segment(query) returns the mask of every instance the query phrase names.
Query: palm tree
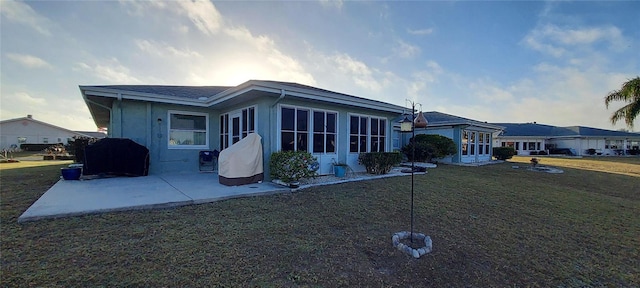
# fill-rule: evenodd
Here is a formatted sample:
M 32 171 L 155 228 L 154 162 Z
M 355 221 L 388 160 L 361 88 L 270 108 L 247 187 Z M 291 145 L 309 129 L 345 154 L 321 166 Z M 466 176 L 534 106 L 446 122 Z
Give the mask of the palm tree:
M 608 109 L 610 103 L 614 101 L 622 101 L 628 104 L 617 110 L 613 113 L 610 119 L 612 124 L 616 124 L 616 122 L 623 119 L 629 128 L 633 128 L 633 122 L 640 113 L 640 77 L 638 77 L 629 80 L 622 85 L 621 89 L 610 92 L 605 98 L 605 104 Z

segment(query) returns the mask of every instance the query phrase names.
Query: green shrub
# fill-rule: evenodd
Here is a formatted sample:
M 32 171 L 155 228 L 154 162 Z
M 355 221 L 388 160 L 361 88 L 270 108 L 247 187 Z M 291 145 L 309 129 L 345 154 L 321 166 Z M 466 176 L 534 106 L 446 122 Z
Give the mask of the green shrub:
M 542 150 L 538 152 L 538 155 L 547 155 L 547 152 L 543 150 Z
M 437 135 L 420 134 L 415 136 L 415 161 L 420 162 L 430 162 L 434 159 L 437 159 L 456 154 L 457 152 L 457 146 L 453 140 L 445 136 Z M 412 158 L 413 138 L 411 138 L 410 143 L 401 148 L 402 153 L 406 155 L 409 160 Z
M 386 174 L 391 170 L 393 166 L 400 164 L 402 160 L 402 155 L 398 152 L 373 152 L 369 153 L 363 153 L 359 154 L 358 160 L 359 164 L 364 165 L 366 169 L 367 173 L 374 174 Z
M 496 159 L 500 160 L 504 160 L 511 159 L 516 153 L 515 149 L 512 147 L 493 147 L 493 155 Z
M 308 152 L 304 151 L 279 151 L 271 154 L 270 159 L 270 174 L 272 179 L 278 179 L 284 182 L 289 183 L 305 178 L 315 177 L 317 174 L 315 170 L 310 169 L 313 163 L 314 163 L 318 160 Z
M 530 151 L 530 154 L 528 155 L 538 155 L 538 151 Z

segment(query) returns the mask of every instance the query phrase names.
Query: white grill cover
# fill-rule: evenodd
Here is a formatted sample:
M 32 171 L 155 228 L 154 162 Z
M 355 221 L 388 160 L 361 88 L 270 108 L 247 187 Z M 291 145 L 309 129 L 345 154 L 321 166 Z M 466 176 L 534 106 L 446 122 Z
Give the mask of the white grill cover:
M 251 133 L 238 142 L 220 152 L 218 161 L 219 167 L 219 182 L 224 185 L 233 186 L 255 183 L 263 180 L 264 176 L 263 161 L 263 151 L 261 141 L 261 136 L 255 133 Z

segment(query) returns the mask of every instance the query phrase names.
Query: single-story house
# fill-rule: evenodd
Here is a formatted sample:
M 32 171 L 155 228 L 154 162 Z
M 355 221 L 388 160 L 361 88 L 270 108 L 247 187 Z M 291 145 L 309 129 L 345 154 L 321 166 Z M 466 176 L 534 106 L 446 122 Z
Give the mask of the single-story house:
M 148 148 L 150 152 L 149 174 L 199 170 L 199 152 L 206 150 L 223 150 L 251 133 L 258 133 L 262 138 L 265 176 L 269 179 L 269 162 L 271 153 L 282 150 L 303 150 L 311 153 L 319 160 L 319 174 L 331 174 L 333 162 L 348 163 L 355 171 L 364 170 L 356 161 L 360 152 L 390 151 L 391 143 L 392 120 L 401 115 L 407 108 L 384 102 L 353 96 L 295 83 L 271 81 L 251 80 L 237 86 L 198 86 L 120 85 L 98 86 L 80 86 L 81 93 L 98 127 L 107 127 L 109 137 L 128 138 Z
M 496 125 L 503 126 L 505 128 L 494 135 L 494 145 L 504 147 L 513 147 L 519 155 L 527 155 L 539 153 L 541 151 L 553 154 L 568 154 L 578 156 L 595 154 L 596 155 L 619 155 L 636 154 L 640 146 L 640 133 L 636 133 L 579 126 L 559 127 L 535 123 L 493 123 Z
M 416 135 L 422 134 L 439 135 L 447 137 L 453 140 L 458 150 L 457 154 L 438 160 L 447 163 L 475 163 L 492 161 L 492 136 L 503 128 L 498 125 L 496 125 L 439 112 L 432 111 L 422 113 L 428 122 L 427 127 L 422 129 L 416 127 L 415 132 Z M 394 120 L 394 138 L 393 149 L 399 149 L 408 143 L 413 133 L 401 133 L 399 122 L 403 120 L 405 115 Z M 409 114 L 408 119 L 412 119 Z
M 305 150 L 316 156 L 320 165 L 318 173 L 322 175 L 332 173 L 332 163 L 347 163 L 355 172 L 364 171 L 364 167 L 358 164 L 358 155 L 363 152 L 390 151 L 400 148 L 401 142 L 407 143 L 407 135 L 400 136 L 398 122 L 408 109 L 397 105 L 290 82 L 251 80 L 237 86 L 196 86 L 126 85 L 80 86 L 81 93 L 98 127 L 107 127 L 109 137 L 128 138 L 148 148 L 150 152 L 149 174 L 185 171 L 199 171 L 199 151 L 223 150 L 251 133 L 258 133 L 262 138 L 265 177 L 269 178 L 269 159 L 273 152 L 284 150 Z M 435 112 L 430 112 L 431 127 L 417 133 L 440 133 L 464 144 L 460 144 L 462 156 L 452 157 L 451 162 L 473 162 L 490 160 L 490 136 L 498 128 L 489 124 Z
M 106 133 L 94 132 L 74 131 L 47 123 L 33 119 L 32 114 L 24 117 L 0 121 L 0 149 L 12 149 L 19 148 L 21 144 L 56 144 L 60 143 L 65 145 L 75 137 L 102 138 L 106 137 Z

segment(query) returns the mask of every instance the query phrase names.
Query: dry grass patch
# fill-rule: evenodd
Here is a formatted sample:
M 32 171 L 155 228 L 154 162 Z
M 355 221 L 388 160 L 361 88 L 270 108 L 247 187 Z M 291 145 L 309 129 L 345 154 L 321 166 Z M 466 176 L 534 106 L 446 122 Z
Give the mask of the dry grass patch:
M 416 178 L 416 231 L 425 233 L 433 239 L 434 251 L 417 260 L 394 249 L 391 242 L 392 233 L 409 229 L 410 180 L 407 176 L 310 188 L 297 193 L 228 200 L 214 203 L 170 209 L 103 214 L 17 224 L 17 217 L 59 178 L 59 166 L 0 170 L 2 206 L 2 286 L 331 286 L 451 286 L 455 287 L 530 286 L 606 286 L 631 287 L 640 285 L 640 185 L 637 177 L 569 168 L 562 174 L 551 174 L 511 168 L 511 163 L 478 167 L 442 166 Z
M 544 156 L 532 156 L 514 156 L 509 162 L 524 163 L 530 164 L 530 159 L 535 157 L 540 160 L 540 165 L 552 166 L 587 170 L 594 171 L 619 174 L 637 177 L 640 177 L 640 157 L 595 157 L 573 158 L 568 158 Z

